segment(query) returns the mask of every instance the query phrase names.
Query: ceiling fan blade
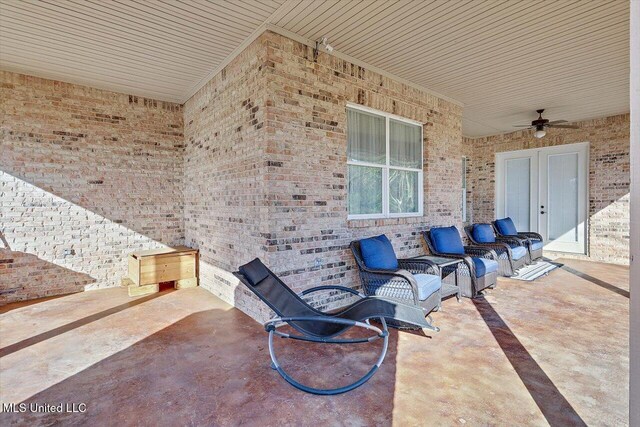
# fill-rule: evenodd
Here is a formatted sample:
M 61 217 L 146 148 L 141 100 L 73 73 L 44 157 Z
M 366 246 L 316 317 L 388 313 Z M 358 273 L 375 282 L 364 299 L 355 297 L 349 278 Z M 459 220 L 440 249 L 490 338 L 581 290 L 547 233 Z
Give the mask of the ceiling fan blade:
M 575 125 L 571 125 L 553 124 L 547 124 L 548 127 L 558 128 L 575 129 L 580 129 L 580 127 Z
M 529 125 L 513 125 L 513 127 L 522 127 L 529 128 L 533 126 Z
M 567 123 L 569 122 L 566 120 L 557 120 L 553 121 L 546 123 L 550 125 L 554 124 Z

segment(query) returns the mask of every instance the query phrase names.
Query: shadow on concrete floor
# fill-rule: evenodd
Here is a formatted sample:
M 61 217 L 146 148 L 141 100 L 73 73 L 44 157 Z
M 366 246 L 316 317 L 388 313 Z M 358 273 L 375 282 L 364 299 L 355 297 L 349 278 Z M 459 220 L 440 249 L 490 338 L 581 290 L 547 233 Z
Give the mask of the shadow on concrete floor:
M 605 289 L 609 290 L 627 298 L 630 298 L 630 292 L 626 290 L 622 289 L 602 280 L 580 271 L 565 265 L 560 268 L 568 272 L 588 281 Z
M 263 328 L 238 311 L 213 309 L 194 313 L 150 336 L 29 398 L 24 402 L 54 402 L 87 403 L 87 412 L 82 414 L 3 414 L 7 421 L 38 425 L 54 423 L 103 425 L 128 424 L 156 425 L 160 420 L 167 425 L 236 425 L 239 420 L 256 425 L 296 425 L 301 420 L 320 425 L 334 423 L 339 420 L 362 424 L 388 425 L 392 423 L 394 398 L 398 334 L 396 330 L 391 331 L 388 354 L 381 368 L 367 384 L 347 394 L 335 396 L 317 396 L 304 393 L 292 387 L 270 368 L 266 334 Z M 327 345 L 277 339 L 275 343 L 281 363 L 294 378 L 315 387 L 334 387 L 347 384 L 367 372 L 379 354 L 381 342 L 351 345 Z M 359 336 L 360 331 L 354 330 L 348 334 Z
M 586 426 L 586 424 L 527 350 L 493 307 L 483 296 L 472 300 L 476 308 L 487 325 L 502 350 L 532 397 L 551 426 Z
M 7 346 L 0 349 L 0 358 L 6 356 L 15 352 L 57 336 L 114 314 L 156 298 L 160 296 L 165 295 L 173 291 L 173 289 L 166 289 L 157 293 L 131 300 L 131 301 L 85 317 L 47 331 Z

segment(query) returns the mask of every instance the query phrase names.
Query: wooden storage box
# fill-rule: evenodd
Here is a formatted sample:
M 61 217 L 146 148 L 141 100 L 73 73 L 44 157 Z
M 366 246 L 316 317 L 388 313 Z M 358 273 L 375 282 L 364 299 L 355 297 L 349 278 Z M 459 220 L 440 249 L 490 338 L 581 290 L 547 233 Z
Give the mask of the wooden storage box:
M 159 283 L 164 282 L 174 281 L 176 289 L 198 286 L 198 250 L 180 246 L 180 247 L 142 251 L 130 254 L 128 258 L 128 276 L 123 279 L 123 285 L 128 286 L 130 296 L 140 295 L 157 292 L 159 288 Z

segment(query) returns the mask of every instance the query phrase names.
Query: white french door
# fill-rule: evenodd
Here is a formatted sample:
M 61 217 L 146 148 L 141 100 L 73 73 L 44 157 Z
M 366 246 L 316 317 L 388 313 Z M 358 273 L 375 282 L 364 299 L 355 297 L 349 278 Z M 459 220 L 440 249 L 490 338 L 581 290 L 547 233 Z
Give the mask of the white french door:
M 512 217 L 518 231 L 537 231 L 544 237 L 545 249 L 556 251 L 576 253 L 586 253 L 587 200 L 588 188 L 588 143 L 580 143 L 565 145 L 500 153 L 496 154 L 496 217 Z

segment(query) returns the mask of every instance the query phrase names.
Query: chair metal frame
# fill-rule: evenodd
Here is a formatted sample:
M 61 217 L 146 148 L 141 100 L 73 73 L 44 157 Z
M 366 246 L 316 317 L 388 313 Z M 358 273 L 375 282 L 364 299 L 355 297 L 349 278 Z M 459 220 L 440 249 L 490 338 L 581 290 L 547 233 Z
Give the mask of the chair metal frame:
M 413 323 L 417 327 L 432 328 L 430 324 L 426 322 L 419 307 L 411 306 L 386 299 L 377 297 L 368 297 L 357 291 L 343 286 L 332 285 L 315 287 L 296 294 L 270 270 L 262 264 L 265 269 L 276 282 L 280 290 L 287 292 L 292 301 L 311 315 L 302 315 L 288 316 L 280 314 L 278 307 L 257 289 L 261 285 L 253 283 L 243 274 L 239 271 L 233 273 L 238 279 L 275 312 L 276 316 L 264 323 L 264 327 L 268 335 L 268 345 L 271 362 L 271 368 L 277 371 L 283 379 L 293 386 L 305 392 L 320 395 L 333 395 L 347 392 L 360 386 L 369 380 L 378 370 L 385 358 L 388 350 L 389 333 L 386 319 L 391 312 L 383 313 L 385 309 L 393 309 L 393 313 L 403 322 Z M 294 379 L 286 372 L 278 361 L 274 347 L 274 336 L 286 339 L 291 339 L 315 343 L 340 344 L 371 343 L 383 339 L 382 349 L 375 363 L 367 373 L 349 385 L 331 389 L 321 389 L 307 386 Z M 339 290 L 361 298 L 343 310 L 336 313 L 324 313 L 311 306 L 301 298 L 312 293 L 325 290 Z M 299 323 L 309 322 L 331 324 L 345 326 L 334 333 L 324 335 L 305 330 Z M 347 317 L 348 311 L 356 307 L 360 304 L 377 304 L 378 309 L 377 314 L 367 315 L 365 319 L 355 320 Z M 362 328 L 374 332 L 371 336 L 364 338 L 342 339 L 337 338 L 352 327 Z M 300 334 L 291 334 L 282 332 L 277 329 L 287 324 Z M 379 319 L 382 328 L 371 325 L 368 319 Z

